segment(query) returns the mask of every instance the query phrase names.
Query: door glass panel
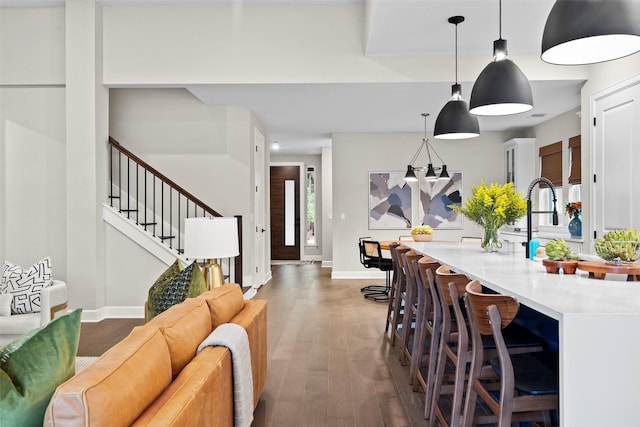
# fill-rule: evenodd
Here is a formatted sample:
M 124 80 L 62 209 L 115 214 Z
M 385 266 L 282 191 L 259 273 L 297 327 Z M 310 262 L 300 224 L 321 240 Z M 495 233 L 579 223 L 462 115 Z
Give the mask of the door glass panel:
M 295 246 L 295 180 L 285 180 L 285 193 L 284 202 L 285 206 L 284 219 L 284 223 L 285 239 L 284 237 L 285 246 Z
M 312 166 L 308 166 L 306 173 L 306 245 L 311 246 L 316 246 L 316 231 L 315 216 L 315 168 Z

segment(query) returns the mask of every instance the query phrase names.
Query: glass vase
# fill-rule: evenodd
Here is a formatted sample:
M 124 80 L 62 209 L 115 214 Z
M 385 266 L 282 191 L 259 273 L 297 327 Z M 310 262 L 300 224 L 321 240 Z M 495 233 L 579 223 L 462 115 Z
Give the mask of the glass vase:
M 575 215 L 571 220 L 568 225 L 568 229 L 570 234 L 572 238 L 577 238 L 581 237 L 582 233 L 582 225 L 581 220 L 579 216 Z
M 483 239 L 481 243 L 481 247 L 487 252 L 497 252 L 501 249 L 502 245 L 500 241 L 499 242 L 498 228 L 489 227 L 485 227 L 484 232 Z

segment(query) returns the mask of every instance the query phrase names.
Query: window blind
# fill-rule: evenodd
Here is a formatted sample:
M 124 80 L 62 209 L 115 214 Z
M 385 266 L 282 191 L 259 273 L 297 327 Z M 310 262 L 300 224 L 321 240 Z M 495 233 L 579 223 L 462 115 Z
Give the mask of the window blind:
M 562 141 L 545 146 L 539 148 L 539 155 L 541 159 L 541 176 L 550 180 L 554 186 L 562 186 Z
M 568 180 L 570 184 L 581 184 L 581 135 L 577 135 L 569 139 L 570 164 L 570 174 Z

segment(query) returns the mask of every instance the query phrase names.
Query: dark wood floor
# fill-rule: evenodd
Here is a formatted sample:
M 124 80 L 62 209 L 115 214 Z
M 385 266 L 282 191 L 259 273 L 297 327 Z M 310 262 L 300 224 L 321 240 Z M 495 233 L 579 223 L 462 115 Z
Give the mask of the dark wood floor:
M 392 426 L 396 427 L 425 425 L 422 415 L 424 394 L 412 392 L 408 382 L 408 368 L 399 365 L 397 346 L 391 349 L 384 335 L 386 303 L 377 303 L 364 299 L 359 290 L 363 285 L 373 283 L 356 280 L 330 280 L 331 270 L 315 264 L 301 265 L 272 265 L 273 279 L 259 290 L 255 298 L 268 300 L 268 380 L 255 412 L 252 427 L 275 426 L 281 427 L 294 426 Z M 83 324 L 78 355 L 101 355 L 107 348 L 127 335 L 134 326 L 142 323 L 141 319 L 112 319 L 92 324 Z

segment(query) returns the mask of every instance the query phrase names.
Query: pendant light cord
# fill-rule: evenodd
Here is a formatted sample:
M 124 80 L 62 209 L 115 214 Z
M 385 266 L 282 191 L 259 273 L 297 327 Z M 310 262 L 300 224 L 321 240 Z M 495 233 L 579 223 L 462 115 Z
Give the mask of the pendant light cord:
M 502 39 L 502 7 L 501 0 L 499 0 L 499 39 Z
M 428 140 L 427 135 L 427 115 L 425 115 L 424 126 L 424 133 L 423 144 L 426 146 L 428 158 L 429 160 L 429 164 L 432 164 L 431 156 L 430 153 Z
M 455 27 L 455 83 L 457 86 L 458 82 L 458 29 L 458 25 L 456 22 Z

